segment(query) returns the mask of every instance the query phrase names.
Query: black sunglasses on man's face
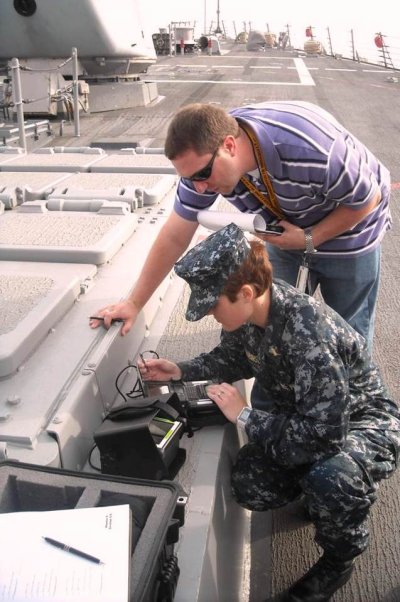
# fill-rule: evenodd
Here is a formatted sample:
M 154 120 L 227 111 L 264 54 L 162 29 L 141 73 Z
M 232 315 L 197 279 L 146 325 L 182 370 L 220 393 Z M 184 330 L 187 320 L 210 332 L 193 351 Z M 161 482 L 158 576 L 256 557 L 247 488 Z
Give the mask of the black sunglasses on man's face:
M 219 147 L 213 154 L 210 160 L 205 167 L 196 172 L 192 176 L 184 178 L 191 181 L 198 182 L 204 181 L 209 179 L 211 175 L 214 161 L 218 153 Z

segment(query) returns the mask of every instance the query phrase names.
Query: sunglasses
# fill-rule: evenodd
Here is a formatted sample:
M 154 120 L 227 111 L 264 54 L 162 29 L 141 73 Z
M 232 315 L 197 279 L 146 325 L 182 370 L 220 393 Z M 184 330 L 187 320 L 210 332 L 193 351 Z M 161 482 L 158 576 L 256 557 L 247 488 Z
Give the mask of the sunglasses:
M 213 166 L 214 161 L 218 153 L 219 148 L 217 148 L 207 165 L 200 170 L 196 172 L 191 176 L 184 178 L 191 181 L 198 182 L 204 181 L 210 178 L 212 172 Z

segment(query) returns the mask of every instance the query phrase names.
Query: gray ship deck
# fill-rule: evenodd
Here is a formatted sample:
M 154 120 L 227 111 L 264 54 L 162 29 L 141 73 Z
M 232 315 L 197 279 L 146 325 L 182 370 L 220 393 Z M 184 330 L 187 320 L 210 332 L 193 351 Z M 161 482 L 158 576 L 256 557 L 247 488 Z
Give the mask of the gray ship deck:
M 222 56 L 192 55 L 161 57 L 142 79 L 157 82 L 159 98 L 149 106 L 114 111 L 81 117 L 81 138 L 73 138 L 73 127 L 64 127 L 64 135 L 50 142 L 55 146 L 85 146 L 112 143 L 121 147 L 137 146 L 162 147 L 169 119 L 179 107 L 190 102 L 216 103 L 226 108 L 268 100 L 300 99 L 316 103 L 331 112 L 376 153 L 391 171 L 393 184 L 392 201 L 394 228 L 385 238 L 383 246 L 382 275 L 374 348 L 374 355 L 393 396 L 399 400 L 400 386 L 399 320 L 400 304 L 399 232 L 400 168 L 398 144 L 400 125 L 399 85 L 386 69 L 345 60 L 312 56 L 300 57 L 289 51 L 246 52 L 239 44 L 229 49 L 222 44 Z M 278 600 L 281 592 L 302 574 L 318 555 L 311 526 L 303 521 L 300 509 L 295 505 L 265 514 L 254 514 L 251 519 L 251 534 L 243 556 L 229 558 L 229 529 L 241 528 L 243 517 L 236 514 L 224 515 L 226 500 L 223 496 L 229 496 L 227 483 L 218 482 L 218 475 L 227 476 L 230 456 L 238 445 L 232 429 L 216 429 L 200 433 L 188 442 L 188 461 L 180 480 L 191 493 L 188 518 L 179 550 L 181 573 L 176 599 L 182 602 L 197 600 L 204 602 L 257 602 Z M 371 548 L 359 559 L 353 579 L 332 598 L 333 602 L 395 602 L 400 600 L 400 586 L 398 567 L 400 559 L 399 516 L 400 472 L 380 486 L 378 502 L 371 513 Z M 153 332 L 159 352 L 177 360 L 212 346 L 219 335 L 212 324 L 207 321 L 195 330 L 183 320 L 184 295 L 179 298 L 169 290 L 171 313 L 158 316 Z M 235 536 L 247 539 L 244 532 Z

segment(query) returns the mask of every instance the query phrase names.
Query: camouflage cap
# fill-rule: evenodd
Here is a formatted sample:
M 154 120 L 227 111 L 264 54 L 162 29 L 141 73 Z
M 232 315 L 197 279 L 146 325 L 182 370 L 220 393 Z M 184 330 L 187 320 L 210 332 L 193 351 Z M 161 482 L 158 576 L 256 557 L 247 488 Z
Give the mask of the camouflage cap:
M 250 246 L 242 230 L 232 223 L 211 235 L 191 249 L 186 255 L 175 264 L 175 273 L 189 283 L 191 290 L 191 294 L 186 313 L 186 320 L 191 321 L 196 321 L 207 315 L 208 311 L 216 304 L 226 282 L 231 274 L 237 270 L 249 252 Z

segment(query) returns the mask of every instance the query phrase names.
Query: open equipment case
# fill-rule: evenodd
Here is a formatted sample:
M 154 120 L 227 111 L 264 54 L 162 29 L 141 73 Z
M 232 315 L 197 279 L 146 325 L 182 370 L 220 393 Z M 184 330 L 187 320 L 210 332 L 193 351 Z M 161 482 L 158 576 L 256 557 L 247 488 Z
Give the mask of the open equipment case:
M 131 554 L 130 573 L 130 602 L 169 602 L 173 600 L 179 575 L 179 569 L 174 551 L 174 544 L 179 540 L 179 528 L 184 524 L 184 512 L 187 499 L 177 483 L 170 481 L 155 481 L 76 472 L 9 461 L 0 463 L 0 513 L 31 511 L 45 511 L 129 504 L 132 512 Z

